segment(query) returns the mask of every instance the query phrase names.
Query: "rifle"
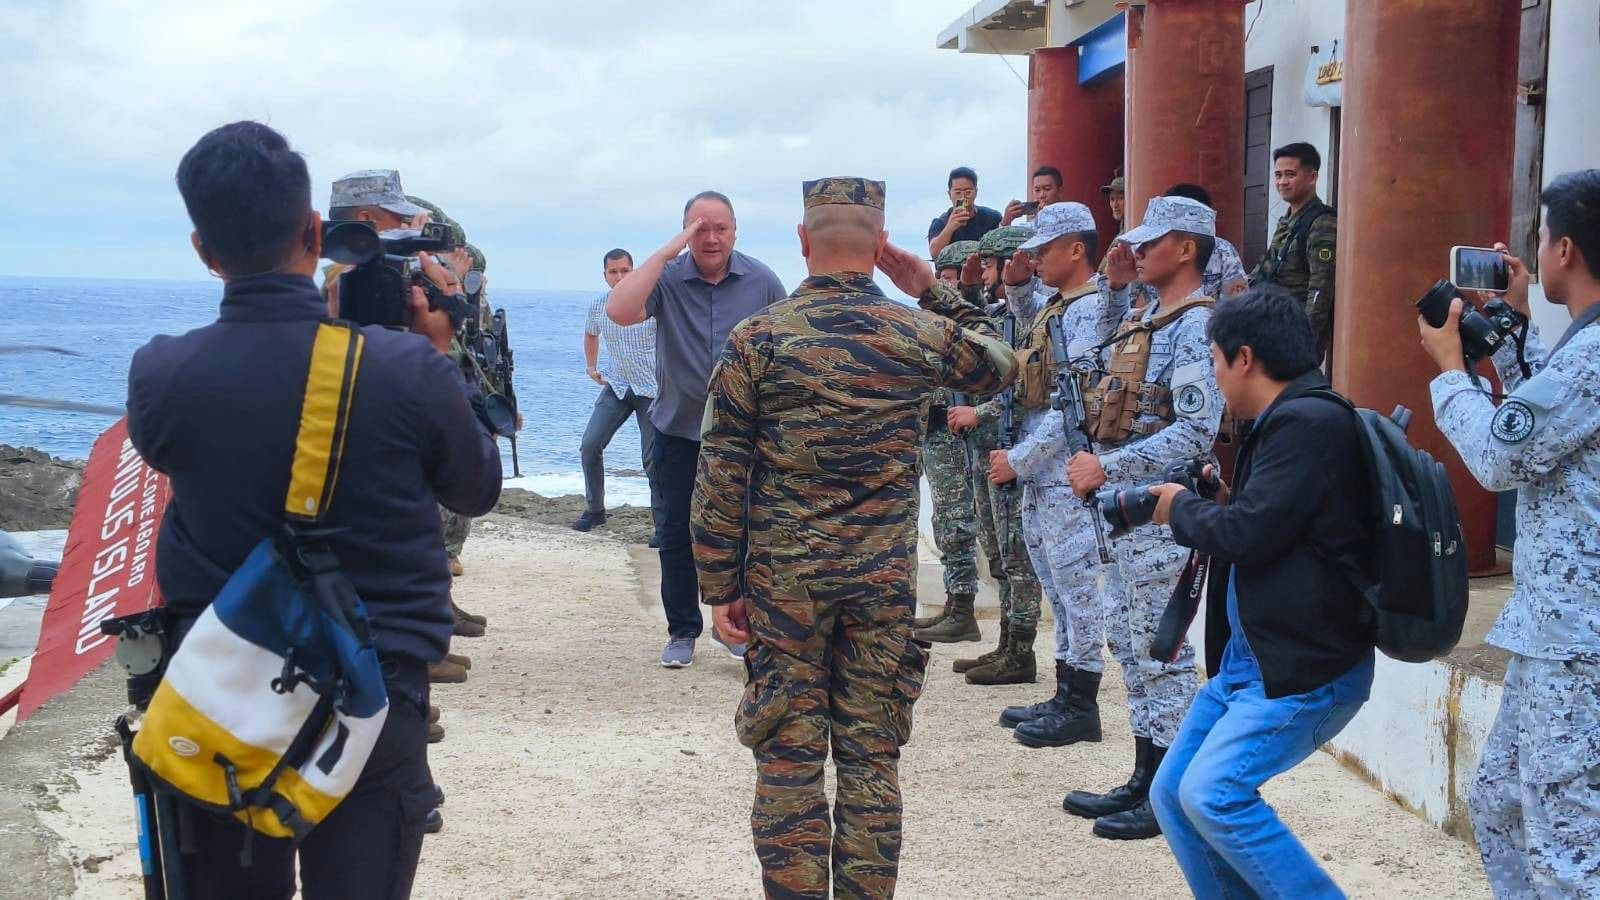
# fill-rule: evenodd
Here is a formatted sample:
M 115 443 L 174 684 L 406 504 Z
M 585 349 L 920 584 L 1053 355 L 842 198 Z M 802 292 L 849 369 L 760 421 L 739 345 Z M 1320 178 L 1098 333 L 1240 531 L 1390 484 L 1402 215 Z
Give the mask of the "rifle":
M 970 480 L 973 470 L 973 453 L 970 435 L 962 434 L 958 436 L 962 444 L 964 456 L 964 474 Z M 951 407 L 976 405 L 968 395 L 958 392 L 951 392 Z
M 514 355 L 509 342 L 506 311 L 502 308 L 494 312 L 487 330 L 481 327 L 477 316 L 469 317 L 464 324 L 462 338 L 473 371 L 469 372 L 484 389 L 484 420 L 496 436 L 508 438 L 513 456 L 513 477 L 520 477 L 517 441 L 518 408 L 514 383 Z
M 996 447 L 1000 450 L 1010 450 L 1016 443 L 1016 426 L 1014 388 L 1008 385 L 998 396 L 999 406 L 998 429 Z M 996 514 L 999 520 L 999 537 L 1002 548 L 1009 547 L 1011 512 L 1016 481 L 1014 480 L 997 486 L 995 494 Z M 1002 338 L 1007 347 L 1015 347 L 1016 318 L 1008 307 L 1002 317 Z
M 1069 456 L 1080 451 L 1094 454 L 1092 438 L 1086 420 L 1084 403 L 1079 385 L 1072 369 L 1060 316 L 1052 316 L 1046 324 L 1058 389 L 1051 398 L 1051 406 L 1061 412 Z M 1103 519 L 1092 496 L 1083 500 L 1093 527 L 1098 558 L 1101 564 L 1110 564 L 1112 559 L 1108 546 Z

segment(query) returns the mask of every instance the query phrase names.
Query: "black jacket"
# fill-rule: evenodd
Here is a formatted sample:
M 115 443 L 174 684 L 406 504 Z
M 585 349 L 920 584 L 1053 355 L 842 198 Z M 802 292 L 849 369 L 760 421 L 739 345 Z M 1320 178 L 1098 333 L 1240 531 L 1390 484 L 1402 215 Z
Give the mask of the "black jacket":
M 173 490 L 157 546 L 157 581 L 168 608 L 180 612 L 201 612 L 254 547 L 281 524 L 314 333 L 327 311 L 313 280 L 297 276 L 261 276 L 228 283 L 217 322 L 181 336 L 157 336 L 135 353 L 129 373 L 128 426 L 133 445 L 150 465 L 170 477 Z M 451 635 L 450 582 L 438 503 L 469 516 L 492 510 L 502 483 L 498 448 L 469 407 L 468 390 L 458 368 L 420 336 L 368 326 L 336 488 L 324 524 L 345 530 L 329 541 L 368 610 L 380 656 L 426 662 L 442 658 Z
M 1308 692 L 1332 681 L 1371 655 L 1375 643 L 1370 627 L 1362 623 L 1364 600 L 1329 561 L 1344 553 L 1362 561 L 1370 551 L 1370 530 L 1366 514 L 1369 491 L 1353 414 L 1329 400 L 1303 396 L 1308 390 L 1327 387 L 1320 372 L 1311 372 L 1291 382 L 1277 400 L 1257 419 L 1240 452 L 1233 477 L 1231 505 L 1224 507 L 1186 491 L 1176 496 L 1170 524 L 1179 544 L 1211 554 L 1215 560 L 1208 585 L 1205 640 L 1207 670 L 1217 673 L 1230 633 L 1226 608 L 1229 571 L 1236 567 L 1239 619 L 1262 672 L 1266 697 L 1273 698 Z

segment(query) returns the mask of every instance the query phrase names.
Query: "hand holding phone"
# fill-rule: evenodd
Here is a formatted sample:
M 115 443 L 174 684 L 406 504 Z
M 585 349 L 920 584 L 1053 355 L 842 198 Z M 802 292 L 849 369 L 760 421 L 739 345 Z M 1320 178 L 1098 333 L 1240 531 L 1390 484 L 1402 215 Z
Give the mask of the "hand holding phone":
M 1020 211 L 1022 215 L 1031 216 L 1036 215 L 1040 208 L 1040 204 L 1036 201 L 1029 201 L 1020 204 Z
M 1510 276 L 1505 253 L 1501 249 L 1458 246 L 1451 248 L 1451 281 L 1458 289 L 1495 293 L 1505 293 L 1510 285 Z

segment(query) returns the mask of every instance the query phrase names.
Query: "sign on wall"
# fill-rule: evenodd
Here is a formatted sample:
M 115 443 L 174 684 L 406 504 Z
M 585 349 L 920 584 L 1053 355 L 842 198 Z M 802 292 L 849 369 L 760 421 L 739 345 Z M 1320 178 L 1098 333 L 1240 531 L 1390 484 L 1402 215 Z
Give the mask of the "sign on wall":
M 1340 40 L 1334 40 L 1324 45 L 1313 46 L 1305 80 L 1304 91 L 1305 103 L 1310 106 L 1333 107 L 1342 107 L 1342 86 L 1344 75 L 1344 59 Z

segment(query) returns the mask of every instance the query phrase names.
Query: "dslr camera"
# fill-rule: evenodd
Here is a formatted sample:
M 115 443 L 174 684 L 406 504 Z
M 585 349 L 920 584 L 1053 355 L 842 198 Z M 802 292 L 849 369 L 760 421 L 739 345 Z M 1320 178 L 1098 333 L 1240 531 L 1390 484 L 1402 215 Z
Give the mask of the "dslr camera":
M 322 235 L 322 257 L 353 267 L 338 277 L 339 317 L 363 325 L 379 325 L 402 330 L 410 327 L 412 319 L 410 300 L 412 287 L 422 287 L 430 310 L 444 309 L 456 330 L 474 311 L 470 302 L 463 294 L 445 295 L 424 275 L 416 254 L 448 252 L 456 248 L 451 232 L 444 223 L 427 223 L 421 230 L 399 229 L 379 233 L 371 223 L 360 221 L 324 221 Z
M 1509 338 L 1515 338 L 1520 346 L 1525 337 L 1528 319 L 1500 298 L 1486 304 L 1481 311 L 1465 303 L 1460 320 L 1460 333 L 1465 361 L 1469 369 L 1480 361 L 1490 356 Z M 1446 323 L 1451 302 L 1457 295 L 1457 288 L 1448 280 L 1441 279 L 1434 284 L 1415 305 L 1430 327 L 1440 328 Z
M 1097 495 L 1096 505 L 1104 519 L 1111 527 L 1111 537 L 1117 537 L 1151 521 L 1160 498 L 1150 493 L 1149 485 L 1117 491 L 1102 491 Z M 1184 486 L 1205 499 L 1214 499 L 1220 487 L 1220 480 L 1214 475 L 1208 478 L 1204 470 L 1210 463 L 1204 459 L 1174 461 L 1168 464 L 1161 479 L 1154 484 L 1176 483 Z

